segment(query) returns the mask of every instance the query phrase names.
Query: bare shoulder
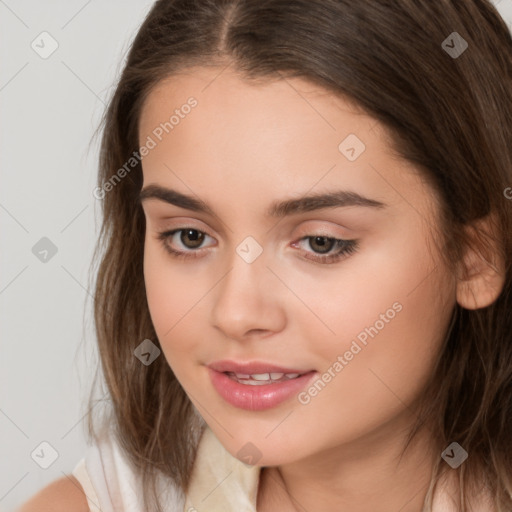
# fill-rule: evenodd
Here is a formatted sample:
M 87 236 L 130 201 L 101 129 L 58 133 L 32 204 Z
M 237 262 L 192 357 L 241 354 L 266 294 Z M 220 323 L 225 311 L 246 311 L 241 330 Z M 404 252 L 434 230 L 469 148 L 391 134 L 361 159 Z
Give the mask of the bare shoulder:
M 69 475 L 54 481 L 41 490 L 18 508 L 15 512 L 89 512 L 89 508 L 85 494 L 82 487 L 77 479 L 73 476 Z

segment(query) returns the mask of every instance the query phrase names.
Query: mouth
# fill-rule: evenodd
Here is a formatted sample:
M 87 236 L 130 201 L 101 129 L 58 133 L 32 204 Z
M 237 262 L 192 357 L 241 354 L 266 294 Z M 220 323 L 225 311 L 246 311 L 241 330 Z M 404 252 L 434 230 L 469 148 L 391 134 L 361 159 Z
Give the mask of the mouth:
M 297 394 L 307 386 L 318 373 L 314 369 L 288 368 L 265 362 L 240 363 L 232 361 L 220 361 L 207 365 L 212 385 L 223 399 L 230 404 L 238 408 L 255 411 L 259 411 L 275 407 Z

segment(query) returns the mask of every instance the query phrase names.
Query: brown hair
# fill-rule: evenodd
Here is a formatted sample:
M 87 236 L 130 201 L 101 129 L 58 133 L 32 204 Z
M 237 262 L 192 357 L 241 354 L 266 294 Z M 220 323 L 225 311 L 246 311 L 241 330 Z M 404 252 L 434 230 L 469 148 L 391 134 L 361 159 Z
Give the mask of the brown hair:
M 133 41 L 121 76 L 104 117 L 98 183 L 102 188 L 139 148 L 138 124 L 144 100 L 157 83 L 190 66 L 232 66 L 248 81 L 298 76 L 352 100 L 388 129 L 397 153 L 420 168 L 439 195 L 443 256 L 454 271 L 469 243 L 482 251 L 491 245 L 482 232 L 470 240 L 463 228 L 492 213 L 496 230 L 494 239 L 505 262 L 505 285 L 496 301 L 487 307 L 470 311 L 456 305 L 435 369 L 422 397 L 420 414 L 409 441 L 427 419 L 431 422 L 436 446 L 444 447 L 456 440 L 470 455 L 458 469 L 462 503 L 466 511 L 468 484 L 488 486 L 498 511 L 512 511 L 512 203 L 505 192 L 512 186 L 512 42 L 509 29 L 488 0 L 398 0 L 391 2 L 340 0 L 157 0 Z M 141 161 L 102 198 L 103 223 L 93 259 L 103 248 L 95 286 L 94 317 L 102 370 L 112 403 L 110 418 L 118 441 L 142 474 L 146 510 L 161 510 L 154 486 L 155 469 L 170 478 L 186 492 L 203 423 L 163 356 L 146 367 L 134 356 L 134 350 L 145 338 L 159 344 L 148 310 L 143 273 L 145 218 L 137 198 L 142 185 Z M 444 40 L 455 31 L 468 42 L 468 48 L 456 58 L 441 47 Z M 431 507 L 432 492 L 447 466 L 438 458 L 424 505 Z M 89 436 L 96 436 L 92 411 L 88 421 Z

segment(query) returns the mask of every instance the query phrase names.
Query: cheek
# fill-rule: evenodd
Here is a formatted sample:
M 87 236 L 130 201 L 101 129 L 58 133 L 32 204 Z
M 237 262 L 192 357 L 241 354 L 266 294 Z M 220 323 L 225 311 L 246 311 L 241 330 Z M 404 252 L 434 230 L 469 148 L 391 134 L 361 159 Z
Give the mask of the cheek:
M 321 354 L 324 365 L 320 383 L 302 398 L 309 410 L 307 417 L 322 416 L 327 424 L 333 425 L 331 434 L 335 437 L 341 435 L 337 429 L 341 418 L 346 432 L 357 432 L 361 425 L 370 430 L 409 405 L 416 398 L 430 375 L 455 303 L 455 289 L 449 276 L 441 265 L 434 261 L 425 246 L 425 242 L 416 235 L 416 240 L 411 236 L 406 244 L 389 243 L 399 251 L 383 249 L 361 259 L 329 286 L 328 300 L 319 301 L 319 297 L 311 297 L 311 304 L 324 306 L 315 311 L 337 333 L 324 337 L 324 343 L 311 345 L 315 354 Z M 315 340 L 312 322 L 303 324 L 303 329 L 309 329 L 309 340 Z
M 194 349 L 194 343 L 200 338 L 193 335 L 192 326 L 188 321 L 208 291 L 208 286 L 197 278 L 191 266 L 177 262 L 153 241 L 146 242 L 144 257 L 144 277 L 148 306 L 154 327 L 165 354 L 170 363 L 171 347 L 172 353 L 178 357 L 180 352 L 189 352 Z M 184 327 L 190 336 L 182 336 Z M 180 331 L 180 336 L 175 335 Z
M 304 267 L 305 271 L 297 279 L 297 269 L 290 266 L 278 269 L 283 281 L 291 284 L 294 294 L 301 300 L 290 300 L 288 304 L 289 322 L 298 323 L 301 339 L 322 342 L 315 345 L 315 352 L 329 357 L 349 350 L 353 340 L 359 340 L 364 347 L 364 341 L 386 338 L 386 333 L 400 330 L 401 336 L 392 342 L 410 348 L 411 342 L 405 340 L 412 338 L 419 342 L 433 332 L 437 336 L 436 325 L 443 322 L 443 317 L 446 313 L 446 296 L 454 295 L 455 287 L 441 286 L 451 280 L 441 275 L 442 269 L 428 250 L 422 233 L 412 227 L 407 231 L 405 227 L 396 233 L 393 239 L 373 240 L 359 251 L 339 264 L 330 268 Z
M 432 371 L 434 362 L 440 347 L 445 312 L 439 311 L 440 317 L 436 326 L 428 316 L 421 314 L 425 300 L 431 294 L 426 285 L 409 296 L 400 297 L 401 310 L 397 309 L 394 316 L 388 323 L 375 321 L 376 313 L 385 312 L 384 308 L 376 308 L 362 329 L 353 323 L 352 330 L 359 332 L 355 336 L 341 337 L 337 343 L 331 345 L 328 355 L 324 352 L 325 365 L 319 383 L 309 388 L 301 398 L 304 405 L 304 415 L 300 418 L 310 429 L 315 429 L 315 418 L 321 417 L 326 429 L 325 438 L 331 440 L 334 444 L 368 434 L 404 411 L 410 410 L 411 405 L 420 393 Z M 343 357 L 341 363 L 337 356 Z

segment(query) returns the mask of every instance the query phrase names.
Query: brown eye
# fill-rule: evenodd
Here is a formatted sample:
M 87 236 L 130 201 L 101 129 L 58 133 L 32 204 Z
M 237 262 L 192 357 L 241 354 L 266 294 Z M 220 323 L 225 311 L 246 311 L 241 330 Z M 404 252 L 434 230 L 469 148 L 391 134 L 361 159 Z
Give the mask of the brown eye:
M 193 249 L 194 248 L 200 247 L 204 240 L 205 234 L 195 229 L 183 229 L 181 231 L 180 240 L 185 247 Z
M 334 247 L 336 242 L 335 239 L 322 236 L 316 236 L 312 237 L 308 237 L 310 247 L 316 252 L 321 253 L 327 253 Z
M 300 239 L 298 243 L 291 244 L 295 247 L 302 247 L 304 254 L 304 258 L 310 260 L 320 263 L 335 263 L 357 251 L 359 247 L 357 240 L 340 239 L 323 235 L 306 235 Z
M 174 257 L 183 259 L 200 257 L 202 252 L 204 242 L 206 238 L 213 238 L 206 233 L 197 229 L 189 227 L 184 227 L 168 231 L 160 232 L 157 237 L 166 251 Z

